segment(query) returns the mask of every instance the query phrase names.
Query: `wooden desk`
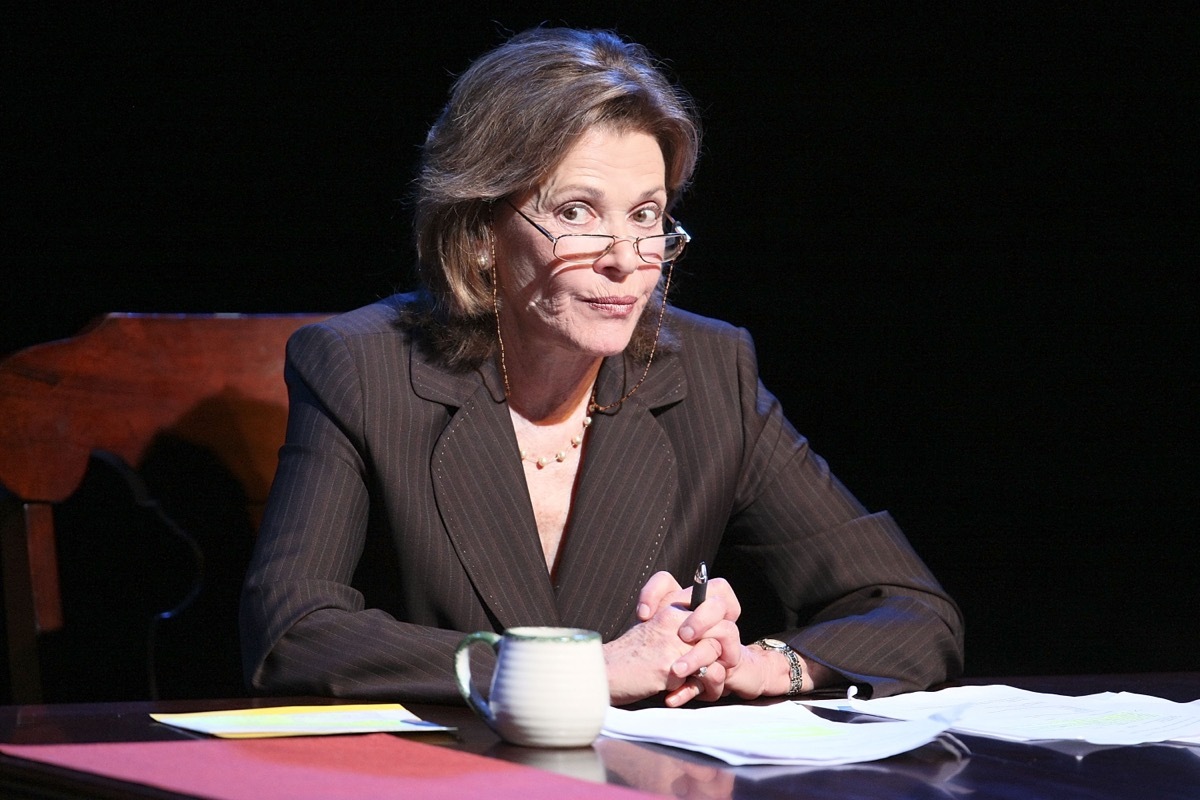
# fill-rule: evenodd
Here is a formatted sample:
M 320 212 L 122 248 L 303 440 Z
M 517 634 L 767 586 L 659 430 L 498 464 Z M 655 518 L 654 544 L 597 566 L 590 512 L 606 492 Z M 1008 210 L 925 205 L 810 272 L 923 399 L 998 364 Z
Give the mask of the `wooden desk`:
M 705 757 L 670 748 L 602 739 L 592 748 L 564 751 L 534 750 L 503 744 L 465 708 L 408 704 L 421 717 L 458 728 L 458 734 L 422 734 L 420 741 L 535 767 L 586 780 L 628 786 L 656 794 L 685 798 L 970 798 L 974 800 L 1025 798 L 1065 798 L 1163 800 L 1200 797 L 1200 749 L 1161 745 L 1096 749 L 1085 756 L 1068 755 L 1049 748 L 967 736 L 957 737 L 971 751 L 962 758 L 936 743 L 899 757 L 846 768 L 729 767 Z M 203 710 L 245 706 L 247 701 L 189 701 L 173 702 L 0 707 L 0 743 L 112 742 L 195 738 L 190 734 L 152 722 L 149 711 Z M 175 797 L 162 792 L 48 767 L 0 756 L 0 797 Z M 968 681 L 972 683 L 1001 683 L 1048 692 L 1083 694 L 1098 691 L 1135 691 L 1185 701 L 1200 698 L 1200 673 L 1156 675 L 1014 678 Z M 261 705 L 330 701 L 303 698 L 255 701 Z

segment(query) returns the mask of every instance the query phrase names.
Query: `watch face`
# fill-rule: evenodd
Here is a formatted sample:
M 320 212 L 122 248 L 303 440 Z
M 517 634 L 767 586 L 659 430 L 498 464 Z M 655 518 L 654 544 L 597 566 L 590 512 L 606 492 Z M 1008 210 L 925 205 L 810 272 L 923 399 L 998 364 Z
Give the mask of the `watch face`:
M 767 648 L 779 650 L 788 649 L 788 645 L 785 643 L 779 640 L 771 638 L 767 638 L 760 640 L 760 644 Z

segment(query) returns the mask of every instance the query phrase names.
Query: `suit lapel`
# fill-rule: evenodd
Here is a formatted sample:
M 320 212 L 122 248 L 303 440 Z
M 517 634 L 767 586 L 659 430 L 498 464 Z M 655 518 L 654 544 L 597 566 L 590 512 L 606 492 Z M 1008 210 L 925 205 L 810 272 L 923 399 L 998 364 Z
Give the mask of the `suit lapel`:
M 532 509 L 507 408 L 494 368 L 489 363 L 478 372 L 455 377 L 413 358 L 413 384 L 418 396 L 458 408 L 436 443 L 430 464 L 436 502 L 450 539 L 479 596 L 502 627 L 560 624 L 555 598 L 545 566 Z
M 606 641 L 619 635 L 630 620 L 638 592 L 651 575 L 672 518 L 678 487 L 677 462 L 670 442 L 652 410 L 683 398 L 686 388 L 679 360 L 664 354 L 654 362 L 646 380 L 634 395 L 614 410 L 595 413 L 557 577 L 558 604 L 564 619 L 571 625 L 600 631 Z M 608 359 L 598 380 L 598 402 L 614 402 L 641 375 L 642 367 L 620 358 Z
M 414 392 L 425 399 L 457 409 L 436 443 L 430 462 L 435 498 L 448 535 L 479 596 L 503 628 L 519 625 L 568 625 L 600 631 L 605 641 L 617 637 L 629 622 L 638 592 L 652 573 L 672 518 L 678 487 L 675 452 L 653 412 L 684 397 L 687 385 L 677 357 L 660 353 L 636 394 L 614 409 L 594 414 L 556 583 L 550 585 L 500 376 L 491 361 L 473 373 L 450 374 L 414 355 L 411 363 Z M 641 375 L 642 367 L 623 357 L 606 358 L 598 380 L 598 402 L 615 402 Z

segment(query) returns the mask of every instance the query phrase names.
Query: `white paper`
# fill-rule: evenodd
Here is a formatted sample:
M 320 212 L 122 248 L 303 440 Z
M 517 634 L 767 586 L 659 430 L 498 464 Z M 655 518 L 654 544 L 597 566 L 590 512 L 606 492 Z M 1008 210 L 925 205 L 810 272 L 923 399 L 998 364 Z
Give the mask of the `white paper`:
M 170 714 L 155 713 L 150 715 L 155 720 L 172 726 L 225 738 L 250 738 L 380 732 L 403 733 L 419 733 L 454 730 L 447 727 L 424 721 L 399 704 L 360 704 L 350 705 L 269 707 L 223 711 Z
M 926 718 L 935 714 L 953 721 L 952 731 L 1023 742 L 1058 740 L 1080 741 L 1103 745 L 1128 745 L 1172 741 L 1200 743 L 1200 701 L 1179 703 L 1151 696 L 1128 693 L 1103 693 L 1077 697 L 1040 693 L 1000 685 L 955 687 L 933 692 L 920 692 L 870 700 L 836 700 L 802 701 L 809 706 L 844 710 L 901 720 Z
M 830 766 L 876 760 L 912 750 L 932 741 L 946 730 L 946 723 L 926 719 L 902 722 L 846 723 L 826 720 L 794 701 L 763 706 L 735 705 L 687 709 L 656 708 L 637 710 L 609 709 L 602 734 L 609 737 L 651 742 L 683 748 L 715 757 L 733 765 L 765 764 Z

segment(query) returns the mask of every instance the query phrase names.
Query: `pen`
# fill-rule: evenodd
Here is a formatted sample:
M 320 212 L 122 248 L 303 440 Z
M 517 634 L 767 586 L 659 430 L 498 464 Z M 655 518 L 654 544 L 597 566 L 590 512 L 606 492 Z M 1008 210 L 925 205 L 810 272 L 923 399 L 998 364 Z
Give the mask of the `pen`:
M 706 595 L 708 577 L 706 564 L 703 560 L 700 561 L 693 578 L 693 582 L 690 609 L 695 610 L 705 601 Z

